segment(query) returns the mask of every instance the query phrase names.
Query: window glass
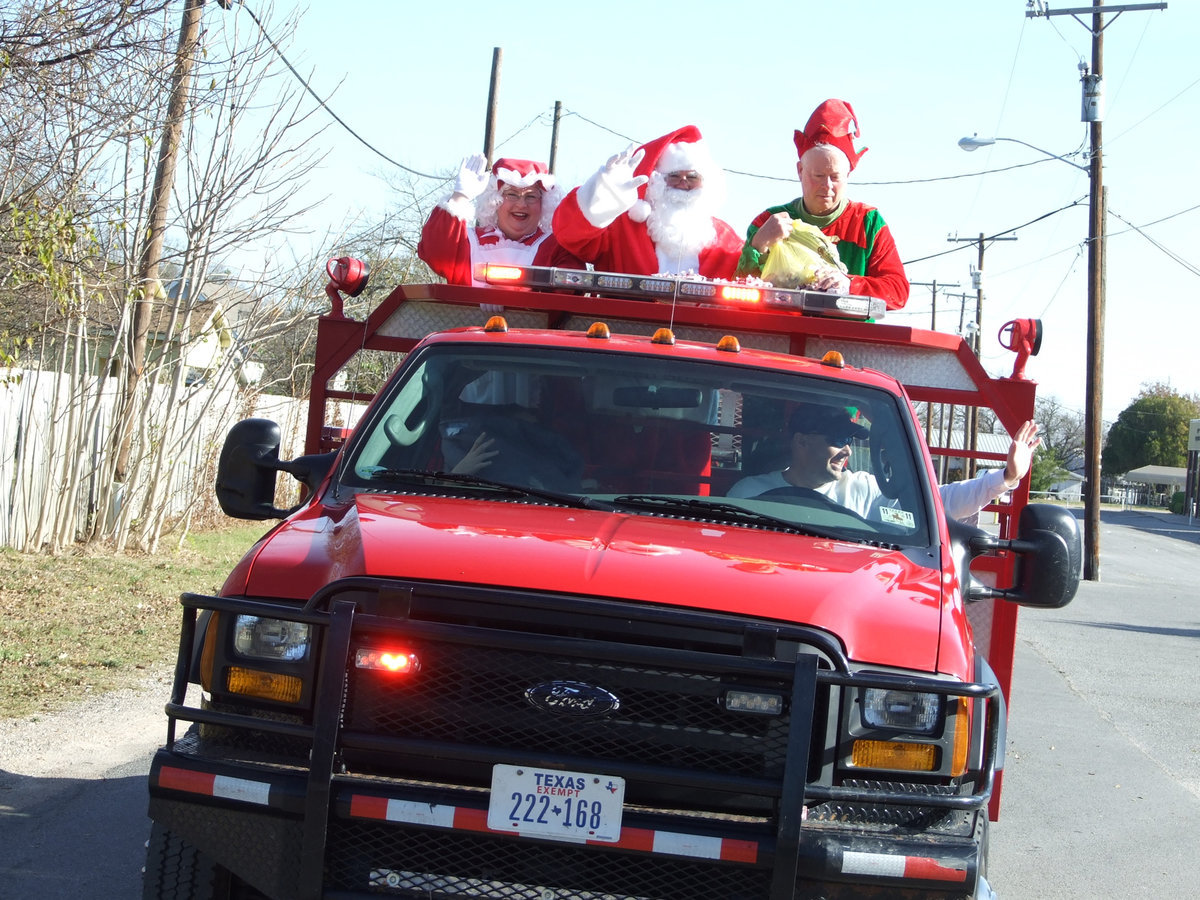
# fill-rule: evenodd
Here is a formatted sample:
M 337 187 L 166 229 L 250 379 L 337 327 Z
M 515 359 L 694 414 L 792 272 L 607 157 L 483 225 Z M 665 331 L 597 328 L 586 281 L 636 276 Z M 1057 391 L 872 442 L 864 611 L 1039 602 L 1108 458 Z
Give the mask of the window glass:
M 357 434 L 341 474 L 343 486 L 360 491 L 421 492 L 434 482 L 410 476 L 450 473 L 462 491 L 487 492 L 489 483 L 588 498 L 623 509 L 629 497 L 673 499 L 716 504 L 853 539 L 885 539 L 906 545 L 928 544 L 928 487 L 909 411 L 896 395 L 831 378 L 662 357 L 545 348 L 436 344 L 416 353 Z M 695 504 L 657 509 L 654 514 L 698 515 Z

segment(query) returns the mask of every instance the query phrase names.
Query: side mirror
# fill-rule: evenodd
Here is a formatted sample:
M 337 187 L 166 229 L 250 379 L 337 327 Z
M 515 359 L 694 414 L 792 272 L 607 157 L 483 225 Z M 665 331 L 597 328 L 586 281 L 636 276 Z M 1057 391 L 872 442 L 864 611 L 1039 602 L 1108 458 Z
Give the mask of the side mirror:
M 314 493 L 332 466 L 336 453 L 303 456 L 291 461 L 280 461 L 279 456 L 281 434 L 279 426 L 271 420 L 252 418 L 236 423 L 228 433 L 219 458 L 215 488 L 218 501 L 223 511 L 231 517 L 254 520 L 284 518 L 297 508 L 286 510 L 273 506 L 276 487 L 276 472 L 285 471 L 305 484 Z
M 1076 520 L 1069 510 L 1049 504 L 1030 504 L 1023 509 L 1018 522 L 1017 537 L 1011 540 L 1001 540 L 981 532 L 970 537 L 969 546 L 972 556 L 999 551 L 1010 551 L 1016 556 L 1013 587 L 1006 589 L 995 589 L 973 583 L 969 592 L 969 599 L 985 599 L 991 597 L 1008 600 L 1026 606 L 1045 608 L 1059 608 L 1068 604 L 1074 597 L 1078 589 L 1082 564 L 1082 541 Z

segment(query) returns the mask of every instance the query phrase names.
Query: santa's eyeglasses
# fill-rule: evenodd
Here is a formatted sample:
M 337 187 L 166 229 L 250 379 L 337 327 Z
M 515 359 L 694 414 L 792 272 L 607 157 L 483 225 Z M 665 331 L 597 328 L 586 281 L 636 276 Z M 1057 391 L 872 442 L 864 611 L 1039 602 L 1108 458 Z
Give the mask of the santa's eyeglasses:
M 541 203 L 543 196 L 542 192 L 534 190 L 524 192 L 512 191 L 505 191 L 500 194 L 503 201 L 513 204 L 521 202 L 528 204 Z
M 694 187 L 701 184 L 703 180 L 703 176 L 699 173 L 693 170 L 681 171 L 667 173 L 665 177 L 667 184 L 673 187 L 678 187 L 685 184 Z

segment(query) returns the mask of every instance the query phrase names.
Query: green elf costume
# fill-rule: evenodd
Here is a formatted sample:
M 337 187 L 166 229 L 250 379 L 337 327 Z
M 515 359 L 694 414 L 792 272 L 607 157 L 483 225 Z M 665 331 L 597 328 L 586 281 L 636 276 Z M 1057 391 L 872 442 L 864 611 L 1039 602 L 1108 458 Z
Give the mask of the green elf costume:
M 762 224 L 776 213 L 786 212 L 792 219 L 814 225 L 836 242 L 839 255 L 850 276 L 848 293 L 876 297 L 885 300 L 888 309 L 901 309 L 909 296 L 909 284 L 890 230 L 878 210 L 870 205 L 844 199 L 832 212 L 821 216 L 812 215 L 805 207 L 801 196 L 786 204 L 772 207 L 759 214 L 749 226 L 737 269 L 738 276 L 759 275 L 769 251 L 760 254 L 751 243 Z M 831 99 L 820 104 L 810 117 L 803 131 L 794 131 L 794 139 L 799 157 L 816 144 L 827 144 L 845 153 L 851 172 L 867 148 L 855 149 L 854 138 L 861 133 L 852 106 L 844 101 Z

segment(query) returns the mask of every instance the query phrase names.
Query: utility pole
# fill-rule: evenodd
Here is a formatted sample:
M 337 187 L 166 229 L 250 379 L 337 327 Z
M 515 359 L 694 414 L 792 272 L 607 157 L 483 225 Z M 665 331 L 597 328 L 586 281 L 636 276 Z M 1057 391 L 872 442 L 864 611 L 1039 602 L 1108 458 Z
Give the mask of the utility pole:
M 972 343 L 972 348 L 977 358 L 981 358 L 982 339 L 983 275 L 985 241 L 1016 240 L 1016 235 L 998 236 L 987 239 L 982 231 L 977 238 L 966 238 L 948 237 L 949 242 L 969 242 L 976 243 L 978 248 L 978 259 L 977 268 L 971 273 L 976 295 L 975 326 Z M 973 454 L 977 449 L 978 439 L 978 410 L 974 407 L 966 407 L 966 427 L 970 433 L 970 446 Z M 967 477 L 972 478 L 977 474 L 977 459 L 972 455 L 968 461 Z
M 550 152 L 548 162 L 548 169 L 550 174 L 555 174 L 560 122 L 562 105 L 560 101 L 555 100 Z
M 492 67 L 488 100 L 485 121 L 484 154 L 490 166 L 493 161 L 496 116 L 502 55 L 501 47 L 494 47 Z
M 145 373 L 146 347 L 154 303 L 165 297 L 160 278 L 160 266 L 171 193 L 174 180 L 191 75 L 199 39 L 201 14 L 205 0 L 186 0 L 171 81 L 166 117 L 160 142 L 156 173 L 149 202 L 147 232 L 143 238 L 136 282 L 137 296 L 133 307 L 125 388 L 118 434 L 118 451 L 114 471 L 115 481 L 126 481 L 137 409 L 136 397 Z
M 1114 13 L 1109 25 L 1125 11 L 1166 10 L 1167 3 L 1142 3 L 1105 6 L 1101 0 L 1089 6 L 1050 10 L 1040 0 L 1035 0 L 1026 17 L 1070 15 L 1090 30 L 1092 40 L 1090 73 L 1085 63 L 1080 65 L 1083 85 L 1082 120 L 1088 123 L 1090 130 L 1087 337 L 1085 433 L 1084 544 L 1083 576 L 1085 580 L 1100 581 L 1100 522 L 1104 315 L 1106 289 L 1105 270 L 1107 192 L 1102 179 L 1103 52 L 1104 13 Z M 1091 14 L 1090 27 L 1078 16 Z

